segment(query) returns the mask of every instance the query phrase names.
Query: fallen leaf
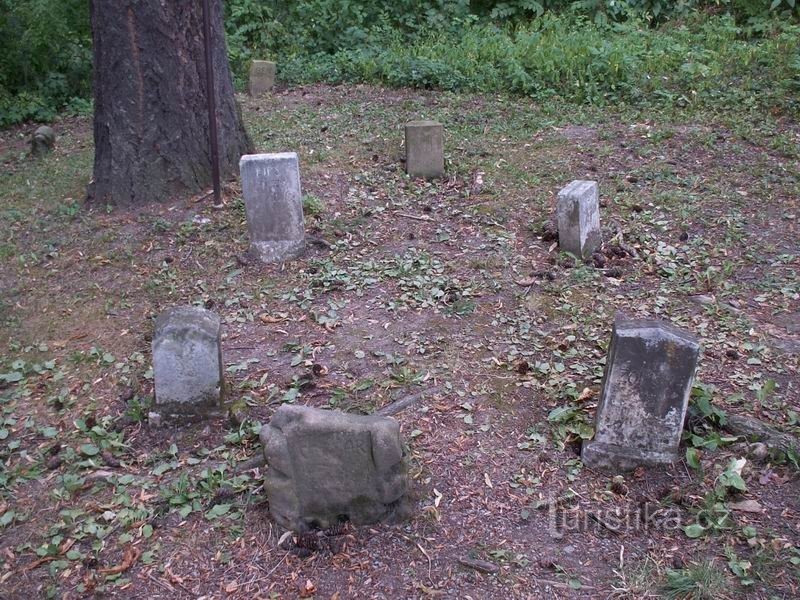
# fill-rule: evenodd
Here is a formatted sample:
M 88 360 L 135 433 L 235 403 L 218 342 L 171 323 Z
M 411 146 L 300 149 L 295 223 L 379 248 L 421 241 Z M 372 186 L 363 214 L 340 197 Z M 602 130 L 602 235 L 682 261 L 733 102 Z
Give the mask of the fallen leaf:
M 764 512 L 762 505 L 758 501 L 754 500 L 744 500 L 739 502 L 729 503 L 728 506 L 731 510 L 742 512 L 752 513 L 756 514 L 760 514 Z
M 271 316 L 267 314 L 262 314 L 258 317 L 262 322 L 268 324 L 275 323 L 279 323 L 283 321 L 285 319 L 283 319 L 276 317 Z
M 499 571 L 499 566 L 491 562 L 467 557 L 457 559 L 459 563 L 464 566 L 481 572 L 493 574 Z
M 314 584 L 311 580 L 307 580 L 302 588 L 301 588 L 299 596 L 302 598 L 307 598 L 313 596 L 316 592 L 316 588 Z
M 121 563 L 112 567 L 98 570 L 99 573 L 105 575 L 113 575 L 123 573 L 132 567 L 141 555 L 141 551 L 137 548 L 133 546 L 128 546 L 128 547 Z
M 484 474 L 485 482 L 488 487 L 493 489 L 493 485 L 488 474 L 486 473 Z

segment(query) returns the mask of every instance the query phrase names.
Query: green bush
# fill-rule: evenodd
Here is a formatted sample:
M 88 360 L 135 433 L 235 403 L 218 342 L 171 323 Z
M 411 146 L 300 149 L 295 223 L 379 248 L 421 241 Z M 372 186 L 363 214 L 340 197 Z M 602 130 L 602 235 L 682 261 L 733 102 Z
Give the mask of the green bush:
M 287 81 L 362 81 L 457 90 L 497 91 L 543 97 L 555 95 L 576 102 L 642 101 L 654 98 L 669 102 L 728 101 L 735 97 L 764 102 L 789 102 L 797 89 L 798 53 L 796 40 L 800 2 L 787 0 L 398 0 L 391 3 L 375 0 L 224 0 L 228 48 L 236 79 L 241 86 L 250 60 L 263 57 L 281 61 L 281 77 Z M 88 0 L 0 0 L 0 127 L 30 119 L 49 120 L 62 109 L 86 111 L 91 94 L 91 37 Z
M 683 105 L 751 102 L 797 108 L 797 92 L 800 87 L 800 26 L 783 23 L 771 37 L 755 42 L 742 39 L 742 30 L 730 16 L 708 17 L 655 30 L 642 21 L 631 20 L 609 26 L 599 25 L 583 17 L 547 15 L 528 24 L 501 28 L 486 24 L 464 25 L 458 33 L 431 31 L 418 34 L 413 42 L 391 30 L 365 48 L 345 49 L 329 54 L 285 56 L 280 65 L 283 79 L 300 83 L 322 80 L 327 82 L 362 81 L 390 85 L 484 92 L 506 92 L 539 98 L 558 97 L 573 102 L 601 105 L 613 102 L 647 102 Z
M 49 120 L 62 108 L 75 98 L 89 98 L 91 87 L 91 37 L 89 17 L 89 3 L 83 0 L 0 0 L 0 127 L 28 119 Z

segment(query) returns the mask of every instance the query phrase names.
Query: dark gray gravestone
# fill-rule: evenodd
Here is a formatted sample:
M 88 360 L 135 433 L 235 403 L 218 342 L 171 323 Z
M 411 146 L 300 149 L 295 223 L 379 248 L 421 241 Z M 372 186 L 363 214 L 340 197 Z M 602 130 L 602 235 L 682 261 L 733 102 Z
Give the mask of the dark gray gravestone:
M 433 121 L 412 121 L 405 126 L 406 166 L 406 171 L 409 176 L 430 179 L 442 177 L 444 173 L 443 138 L 443 127 L 440 123 Z
M 588 466 L 616 470 L 630 470 L 638 466 L 670 463 L 679 457 L 679 444 L 700 350 L 699 341 L 689 333 L 661 321 L 616 319 L 614 326 L 597 414 L 595 439 L 583 444 L 582 459 Z
M 250 250 L 255 259 L 265 263 L 279 262 L 298 257 L 304 251 L 304 220 L 297 153 L 246 155 L 240 159 L 240 171 L 247 221 L 251 243 Z
M 152 342 L 155 395 L 153 417 L 179 418 L 197 418 L 221 412 L 223 392 L 223 376 L 220 337 L 221 332 L 220 319 L 213 312 L 197 307 L 177 307 L 166 311 L 157 318 Z
M 248 93 L 252 96 L 259 96 L 271 91 L 274 88 L 276 76 L 276 63 L 269 61 L 261 61 L 257 60 L 252 62 L 249 71 Z
M 282 405 L 260 435 L 268 466 L 264 481 L 272 515 L 281 526 L 300 532 L 315 528 L 326 528 L 342 521 L 352 521 L 355 525 L 372 523 L 392 517 L 403 504 L 407 488 L 406 464 L 397 421 L 391 418 L 354 415 L 293 405 Z

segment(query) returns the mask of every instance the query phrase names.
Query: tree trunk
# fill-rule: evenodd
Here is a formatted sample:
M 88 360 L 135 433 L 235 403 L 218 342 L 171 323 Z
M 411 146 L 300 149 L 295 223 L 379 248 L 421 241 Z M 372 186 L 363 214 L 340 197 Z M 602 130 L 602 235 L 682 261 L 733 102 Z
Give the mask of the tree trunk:
M 128 206 L 164 200 L 210 188 L 211 166 L 204 52 L 202 0 L 91 0 L 94 65 L 94 132 L 95 150 L 94 179 L 89 188 L 89 199 L 95 203 Z M 212 0 L 211 16 L 214 78 L 219 138 L 220 169 L 224 178 L 236 173 L 240 156 L 251 151 L 252 145 L 243 126 L 240 111 L 235 99 L 224 37 L 221 0 Z

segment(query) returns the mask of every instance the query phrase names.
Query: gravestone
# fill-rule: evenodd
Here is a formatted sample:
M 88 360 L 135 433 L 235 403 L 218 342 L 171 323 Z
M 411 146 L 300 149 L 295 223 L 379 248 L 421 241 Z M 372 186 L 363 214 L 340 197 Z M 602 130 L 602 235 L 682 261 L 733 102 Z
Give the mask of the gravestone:
M 304 220 L 297 153 L 292 153 L 244 155 L 240 161 L 240 173 L 250 239 L 250 252 L 258 260 L 265 263 L 279 262 L 298 257 L 304 251 Z
M 45 126 L 41 126 L 36 130 L 31 138 L 31 155 L 37 157 L 44 156 L 54 149 L 56 137 L 55 131 L 51 127 Z
M 599 213 L 599 192 L 597 182 L 591 181 L 575 180 L 565 187 L 558 193 L 557 213 L 559 244 L 562 250 L 569 252 L 582 259 L 587 259 L 601 244 L 601 235 Z
M 444 173 L 443 134 L 443 127 L 440 123 L 432 121 L 412 121 L 405 126 L 406 170 L 409 176 L 430 179 L 442 177 Z
M 249 76 L 248 91 L 251 96 L 259 96 L 264 94 L 273 90 L 275 84 L 276 74 L 276 63 L 268 61 L 262 61 L 256 60 L 251 63 L 249 71 Z
M 369 524 L 397 516 L 403 509 L 407 486 L 406 463 L 397 420 L 386 417 L 351 415 L 339 412 L 284 404 L 276 412 L 268 425 L 262 428 L 260 436 L 268 466 L 264 481 L 273 517 L 283 527 L 301 532 L 311 529 L 322 529 L 349 520 L 355 524 Z
M 219 413 L 222 407 L 223 387 L 223 373 L 220 336 L 221 332 L 220 319 L 212 312 L 198 307 L 176 307 L 166 311 L 157 318 L 152 344 L 155 393 L 153 420 L 164 418 L 192 419 Z
M 614 325 L 596 418 L 596 433 L 593 441 L 584 442 L 581 459 L 590 467 L 614 470 L 629 470 L 639 466 L 671 463 L 679 457 L 679 445 L 700 350 L 699 341 L 692 335 L 665 322 L 650 320 L 627 320 L 618 318 Z

